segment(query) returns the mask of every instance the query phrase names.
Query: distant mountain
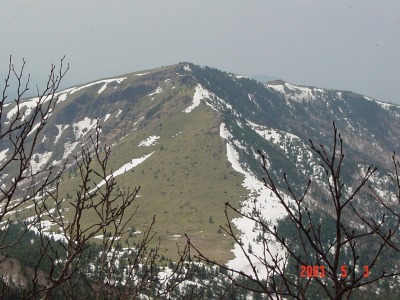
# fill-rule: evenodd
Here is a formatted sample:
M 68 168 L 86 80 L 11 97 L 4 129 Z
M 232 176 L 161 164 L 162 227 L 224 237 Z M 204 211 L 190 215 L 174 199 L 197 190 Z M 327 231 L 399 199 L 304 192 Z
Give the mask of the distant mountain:
M 270 81 L 278 80 L 279 78 L 275 76 L 268 75 L 256 74 L 257 75 L 252 75 L 250 78 L 254 79 L 263 83 L 269 82 Z
M 101 123 L 101 141 L 111 147 L 110 172 L 116 177 L 120 192 L 140 185 L 139 212 L 131 224 L 140 231 L 150 223 L 152 215 L 156 215 L 155 230 L 162 240 L 163 256 L 174 257 L 177 242 L 183 242 L 185 233 L 208 254 L 218 260 L 235 264 L 240 262 L 230 240 L 218 229 L 224 222 L 224 203 L 228 201 L 238 207 L 249 207 L 254 200 L 264 204 L 266 217 L 273 222 L 283 216 L 262 185 L 262 171 L 256 150 L 263 150 L 279 186 L 284 192 L 283 171 L 287 174 L 299 192 L 309 177 L 318 182 L 323 175 L 316 157 L 309 149 L 309 139 L 331 146 L 333 134 L 332 121 L 336 122 L 345 143 L 346 159 L 345 175 L 349 182 L 356 182 L 359 168 L 371 164 L 378 166 L 381 179 L 375 182 L 383 193 L 392 188 L 384 175 L 391 170 L 390 158 L 392 151 L 399 151 L 398 137 L 400 133 L 400 106 L 379 101 L 352 92 L 299 86 L 264 76 L 256 76 L 256 80 L 189 63 L 180 63 L 175 65 L 126 74 L 81 85 L 59 92 L 59 102 L 49 118 L 41 135 L 31 166 L 36 171 L 47 163 L 60 164 L 68 159 L 68 167 L 58 192 L 68 200 L 77 183 L 73 157 L 94 133 L 96 119 Z M 244 244 L 254 242 L 256 231 L 237 222 Z M 309 200 L 314 210 L 325 205 L 319 195 L 323 192 L 314 187 Z M 16 108 L 9 104 L 5 109 L 6 117 L 1 122 L 10 122 Z M 13 170 L 0 176 L 0 186 L 12 180 Z M 6 155 L 10 145 L 0 143 L 0 164 Z M 371 200 L 366 196 L 363 203 L 363 210 L 367 211 Z M 26 100 L 22 106 L 28 111 L 33 100 Z M 127 235 L 126 241 L 133 239 Z M 369 211 L 373 215 L 376 211 Z

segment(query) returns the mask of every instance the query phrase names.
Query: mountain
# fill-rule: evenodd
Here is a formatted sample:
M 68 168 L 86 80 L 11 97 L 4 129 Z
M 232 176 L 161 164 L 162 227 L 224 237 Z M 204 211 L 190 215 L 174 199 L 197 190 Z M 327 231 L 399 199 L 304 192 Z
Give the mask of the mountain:
M 278 80 L 279 78 L 275 76 L 273 76 L 262 74 L 256 74 L 249 77 L 251 78 L 264 83 L 271 81 Z
M 126 74 L 112 78 L 103 79 L 58 92 L 59 101 L 47 119 L 31 162 L 32 170 L 39 170 L 47 164 L 60 165 L 67 160 L 67 167 L 57 192 L 68 201 L 73 198 L 78 181 L 74 155 L 78 155 L 82 147 L 90 147 L 90 138 L 95 132 L 97 119 L 101 125 L 100 141 L 110 147 L 109 170 L 117 180 L 117 190 L 123 193 L 140 185 L 140 194 L 136 201 L 138 211 L 132 221 L 131 227 L 143 232 L 151 222 L 152 216 L 156 216 L 155 231 L 161 240 L 161 255 L 176 258 L 176 243 L 184 244 L 186 232 L 194 244 L 218 261 L 227 262 L 233 266 L 240 266 L 242 262 L 237 248 L 233 249 L 232 241 L 218 228 L 225 223 L 224 203 L 228 202 L 244 210 L 250 209 L 254 199 L 263 204 L 265 216 L 274 222 L 285 215 L 262 184 L 263 174 L 257 149 L 266 153 L 270 169 L 280 189 L 285 190 L 283 172 L 287 174 L 296 192 L 300 192 L 309 177 L 316 183 L 322 181 L 323 173 L 316 155 L 309 148 L 309 139 L 325 145 L 332 145 L 334 120 L 344 141 L 346 161 L 344 176 L 350 184 L 355 183 L 363 168 L 371 164 L 379 167 L 374 186 L 385 194 L 393 189 L 386 175 L 392 170 L 391 157 L 393 151 L 399 152 L 398 137 L 400 133 L 400 106 L 383 102 L 348 91 L 331 90 L 296 85 L 279 80 L 266 83 L 214 69 L 187 63 L 180 63 L 175 65 Z M 258 231 L 237 217 L 234 221 L 245 245 L 253 243 Z M 322 192 L 318 186 L 313 186 L 309 201 L 313 210 L 325 207 L 326 203 L 320 197 Z M 3 124 L 8 124 L 16 112 L 16 106 L 4 104 Z M 0 164 L 10 152 L 10 145 L 3 141 L 0 144 Z M 1 174 L 0 186 L 12 181 L 13 169 Z M 18 212 L 19 219 L 29 218 L 34 212 L 22 207 Z M 36 99 L 23 101 L 22 107 L 28 115 Z M 362 209 L 372 215 L 378 211 L 369 210 L 371 201 L 366 198 Z M 54 226 L 46 228 L 49 235 L 58 231 Z M 126 214 L 132 214 L 137 208 L 133 205 Z M 129 243 L 133 238 L 127 235 L 122 239 Z M 87 216 L 88 225 L 96 216 Z M 102 182 L 92 182 L 94 188 Z

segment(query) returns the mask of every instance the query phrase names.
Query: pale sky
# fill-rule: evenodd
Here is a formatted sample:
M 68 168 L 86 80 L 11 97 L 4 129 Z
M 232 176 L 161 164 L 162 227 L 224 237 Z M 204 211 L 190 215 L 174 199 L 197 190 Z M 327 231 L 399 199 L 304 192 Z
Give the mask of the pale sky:
M 0 0 L 0 74 L 7 72 L 9 54 L 19 66 L 23 56 L 27 61 L 27 69 L 35 79 L 45 78 L 51 63 L 57 63 L 64 54 L 71 67 L 64 84 L 71 85 L 145 69 L 187 61 L 249 76 L 256 74 L 272 75 L 292 83 L 328 88 L 351 90 L 384 101 L 400 103 L 400 57 L 400 0 L 394 0 L 231 0 L 114 0 Z

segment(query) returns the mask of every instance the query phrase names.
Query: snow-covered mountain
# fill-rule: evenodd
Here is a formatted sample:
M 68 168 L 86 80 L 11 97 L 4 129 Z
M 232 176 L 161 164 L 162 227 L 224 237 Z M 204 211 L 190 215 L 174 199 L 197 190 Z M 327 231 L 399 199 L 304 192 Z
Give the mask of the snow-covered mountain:
M 156 214 L 155 230 L 163 242 L 164 256 L 174 256 L 175 243 L 184 243 L 186 233 L 208 254 L 233 267 L 246 269 L 240 249 L 232 246 L 231 240 L 217 228 L 224 223 L 224 203 L 228 201 L 245 212 L 251 212 L 255 200 L 266 219 L 273 223 L 286 215 L 277 200 L 262 184 L 263 175 L 257 150 L 261 150 L 266 154 L 270 169 L 276 178 L 277 183 L 284 192 L 283 173 L 287 173 L 295 189 L 300 190 L 310 177 L 316 183 L 322 181 L 323 173 L 316 156 L 310 149 L 308 139 L 330 146 L 333 138 L 332 122 L 335 121 L 344 141 L 346 160 L 345 176 L 351 186 L 365 166 L 373 164 L 379 168 L 374 184 L 385 195 L 392 188 L 385 174 L 391 172 L 391 152 L 399 150 L 398 137 L 400 133 L 400 106 L 380 101 L 351 92 L 299 86 L 279 80 L 266 83 L 214 69 L 181 62 L 176 65 L 127 74 L 74 87 L 58 92 L 59 101 L 47 118 L 47 123 L 40 135 L 31 163 L 34 173 L 48 164 L 59 165 L 67 161 L 67 167 L 58 191 L 68 202 L 76 184 L 76 168 L 73 157 L 83 147 L 90 147 L 90 136 L 94 134 L 97 122 L 101 124 L 100 140 L 111 148 L 109 171 L 117 180 L 119 190 L 123 191 L 140 185 L 139 212 L 131 224 L 140 231 L 148 225 L 152 216 Z M 252 244 L 252 251 L 262 251 L 262 245 L 257 244 L 256 239 L 260 231 L 245 219 L 234 218 L 233 222 L 241 234 L 244 245 Z M 324 201 L 318 197 L 321 187 L 315 186 L 308 200 L 314 209 L 325 206 Z M 13 104 L 6 104 L 1 122 L 7 124 L 12 121 L 17 109 Z M 0 165 L 12 151 L 10 144 L 0 141 Z M 0 176 L 0 187 L 13 181 L 13 170 L 6 170 Z M 23 102 L 21 107 L 28 115 L 38 99 L 34 98 Z M 29 218 L 29 208 L 21 207 L 19 213 Z M 359 200 L 368 212 L 369 203 L 367 198 Z M 56 232 L 58 228 L 48 225 L 48 232 Z M 103 182 L 93 182 L 93 187 L 102 186 Z

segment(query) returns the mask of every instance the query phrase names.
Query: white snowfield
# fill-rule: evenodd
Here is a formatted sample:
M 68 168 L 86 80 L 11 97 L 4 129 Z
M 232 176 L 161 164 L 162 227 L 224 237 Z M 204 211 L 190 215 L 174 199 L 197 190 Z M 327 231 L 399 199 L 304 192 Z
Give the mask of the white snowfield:
M 0 151 L 0 162 L 5 159 L 7 158 L 7 157 L 6 153 L 10 150 L 9 149 L 8 147 L 7 149 Z
M 231 110 L 233 115 L 240 118 L 240 114 L 235 111 L 232 106 L 226 101 L 220 98 L 213 93 L 204 88 L 199 84 L 195 87 L 195 92 L 193 97 L 193 101 L 191 105 L 182 112 L 189 113 L 195 108 L 200 105 L 202 99 L 203 101 L 215 111 L 227 110 Z
M 117 114 L 116 114 L 115 118 L 119 118 L 117 117 L 123 112 L 121 111 L 123 110 L 119 109 Z
M 127 77 L 121 77 L 123 78 L 118 78 L 106 79 L 90 83 L 79 87 L 75 87 L 69 88 L 59 92 L 55 93 L 53 98 L 52 95 L 50 95 L 41 99 L 39 97 L 35 97 L 21 102 L 19 106 L 21 110 L 22 109 L 26 108 L 24 115 L 28 115 L 31 113 L 32 109 L 36 107 L 39 101 L 43 103 L 47 102 L 55 97 L 58 97 L 58 102 L 62 102 L 62 101 L 66 100 L 67 96 L 72 94 L 87 87 L 103 83 L 105 84 L 99 89 L 98 93 L 101 94 L 106 88 L 108 83 L 115 81 L 119 84 Z M 9 119 L 17 113 L 18 109 L 16 106 L 10 110 L 7 114 L 7 118 Z M 23 115 L 22 121 L 25 119 Z M 49 116 L 45 116 L 46 118 Z
M 49 101 L 53 97 L 46 97 L 42 99 L 41 100 L 39 97 L 35 97 L 24 101 L 19 102 L 19 110 L 23 110 L 25 107 L 26 109 L 20 121 L 24 121 L 26 116 L 30 115 L 31 111 L 38 105 L 39 101 L 42 103 Z M 7 119 L 11 119 L 18 111 L 18 107 L 14 106 L 7 114 Z M 46 118 L 49 116 L 45 116 Z
M 299 86 L 288 83 L 283 83 L 285 84 L 267 84 L 266 86 L 269 88 L 279 92 L 285 94 L 286 97 L 293 100 L 301 102 L 304 101 L 308 101 L 317 99 L 317 97 L 320 97 L 325 93 L 323 89 L 316 88 L 312 87 L 307 87 Z
M 388 103 L 376 100 L 366 96 L 363 96 L 365 100 L 366 100 L 377 103 L 379 105 L 384 109 L 392 113 L 396 118 L 400 119 L 400 113 L 398 113 L 395 109 L 397 108 L 398 110 L 399 106 L 400 105 L 396 104 Z
M 126 77 L 121 77 L 123 78 L 118 78 L 106 79 L 94 82 L 78 87 L 71 88 L 67 90 L 60 92 L 60 94 L 72 94 L 78 91 L 88 87 L 102 83 L 104 83 L 104 85 L 99 89 L 98 93 L 101 94 L 101 92 L 103 92 L 107 86 L 108 83 L 115 81 L 118 83 L 121 83 L 124 79 L 125 81 Z
M 150 74 L 150 72 L 147 72 L 143 73 L 137 73 L 133 75 L 139 76 L 143 76 L 149 74 Z
M 297 136 L 288 132 L 283 131 L 272 128 L 271 128 L 257 124 L 248 120 L 246 120 L 247 122 L 256 133 L 265 139 L 270 141 L 278 145 L 280 140 L 284 140 L 301 142 L 301 139 Z M 280 146 L 281 150 L 286 150 L 284 147 Z
M 127 78 L 125 77 L 121 78 L 119 78 L 104 80 L 100 82 L 104 82 L 104 85 L 99 89 L 98 94 L 100 94 L 107 88 L 107 84 L 113 81 L 115 81 L 119 84 L 120 83 Z
M 302 173 L 313 178 L 313 180 L 318 180 L 322 177 L 324 173 L 323 169 L 315 159 L 314 161 L 313 154 L 310 149 L 310 146 L 305 144 L 299 137 L 293 134 L 287 132 L 264 126 L 255 123 L 248 120 L 246 120 L 247 124 L 259 135 L 270 142 L 276 145 L 281 149 L 288 155 L 292 156 L 292 157 L 296 156 L 296 166 L 299 171 L 300 169 Z M 306 174 L 306 170 L 308 166 L 312 167 L 314 171 L 310 174 Z
M 148 96 L 153 96 L 157 94 L 162 92 L 163 91 L 162 87 L 157 87 L 157 89 L 152 93 L 148 94 Z
M 35 133 L 40 126 L 40 122 L 37 123 L 33 126 L 31 130 L 28 134 L 28 136 L 29 136 Z
M 64 101 L 67 97 L 68 95 L 72 95 L 72 94 L 81 90 L 88 87 L 102 83 L 104 83 L 100 89 L 99 88 L 98 94 L 101 94 L 106 88 L 108 83 L 115 81 L 119 84 L 124 80 L 126 79 L 126 77 L 123 77 L 119 78 L 106 79 L 98 81 L 97 81 L 78 87 L 73 87 L 62 91 L 56 94 L 59 98 L 58 102 L 59 101 L 60 102 Z
M 200 101 L 205 98 L 210 98 L 211 96 L 209 91 L 205 89 L 199 84 L 198 84 L 195 89 L 195 92 L 193 96 L 193 101 L 191 105 L 182 112 L 189 113 L 195 108 L 200 105 Z
M 63 130 L 67 129 L 69 127 L 68 123 L 67 125 L 59 124 L 61 125 L 54 125 L 57 127 L 58 131 L 58 133 L 56 137 L 55 138 L 54 144 L 56 144 L 61 136 L 63 132 Z
M 156 141 L 161 137 L 157 136 L 151 136 L 146 139 L 142 141 L 138 144 L 139 147 L 143 147 L 143 146 L 147 147 L 152 145 L 156 143 Z
M 251 172 L 243 169 L 239 161 L 239 157 L 232 140 L 232 135 L 226 128 L 224 122 L 220 126 L 220 136 L 227 140 L 227 157 L 234 170 L 244 175 L 243 186 L 250 191 L 247 198 L 242 204 L 241 212 L 250 215 L 254 208 L 258 210 L 265 219 L 272 226 L 277 224 L 277 220 L 284 217 L 286 213 L 279 201 L 264 185 L 262 181 L 257 179 Z M 262 264 L 257 257 L 271 261 L 271 257 L 264 249 L 262 243 L 255 242 L 257 238 L 262 232 L 259 227 L 255 227 L 255 222 L 243 217 L 237 218 L 232 221 L 241 232 L 240 239 L 246 252 L 248 252 L 250 244 L 252 254 L 248 253 L 253 264 L 258 267 L 257 271 L 260 278 L 266 278 L 267 274 Z M 244 272 L 250 275 L 252 271 L 250 264 L 239 245 L 235 244 L 233 251 L 235 258 L 227 263 L 228 267 Z M 268 245 L 273 255 L 278 254 L 285 255 L 284 250 L 270 237 L 271 241 Z M 265 238 L 268 235 L 264 234 Z
M 129 162 L 120 167 L 119 169 L 114 172 L 110 175 L 109 175 L 105 178 L 107 179 L 111 178 L 111 176 L 115 178 L 116 177 L 132 169 L 143 162 L 154 153 L 154 151 L 142 157 L 133 159 Z M 90 194 L 105 184 L 105 180 L 103 180 L 98 184 L 97 184 L 95 188 L 89 191 Z
M 82 137 L 91 129 L 96 126 L 97 122 L 97 120 L 95 119 L 91 119 L 87 117 L 84 118 L 84 119 L 72 125 L 76 140 L 80 139 Z
M 235 75 L 234 74 L 235 78 L 240 79 L 244 78 L 251 79 L 247 76 L 243 75 Z
M 109 114 L 109 113 L 105 115 L 103 122 L 105 122 L 110 118 L 111 114 Z
M 53 238 L 57 241 L 59 240 L 63 242 L 68 242 L 63 234 L 55 233 L 52 232 L 52 227 L 57 224 L 48 220 L 42 220 L 40 223 L 41 233 L 48 237 Z M 37 234 L 38 235 L 39 235 L 39 231 L 38 229 L 39 225 L 38 225 L 30 227 L 32 228 L 30 229 Z M 29 223 L 35 220 L 36 216 L 26 218 L 25 222 Z M 52 214 L 55 210 L 54 208 L 48 211 Z
M 32 169 L 32 173 L 34 174 L 45 166 L 48 162 L 52 154 L 51 150 L 50 152 L 45 152 L 41 154 L 39 153 L 34 154 L 34 155 L 31 160 L 30 163 Z
M 67 159 L 70 153 L 72 153 L 72 152 L 76 147 L 79 143 L 80 142 L 73 142 L 67 141 L 64 145 L 64 147 L 65 151 L 64 149 L 63 159 Z
M 324 96 L 325 92 L 323 89 L 312 87 L 307 87 L 299 86 L 288 83 L 282 84 L 266 84 L 265 86 L 270 89 L 274 90 L 284 95 L 286 99 L 291 99 L 299 102 L 306 101 L 311 101 Z M 384 109 L 389 111 L 395 108 L 399 108 L 399 105 L 390 103 L 382 102 L 367 96 L 362 96 L 365 100 L 369 101 L 374 102 L 379 105 Z M 335 92 L 337 99 L 343 100 L 343 92 L 339 91 Z M 396 117 L 400 119 L 400 113 L 392 112 Z M 340 106 L 338 110 L 341 110 Z

